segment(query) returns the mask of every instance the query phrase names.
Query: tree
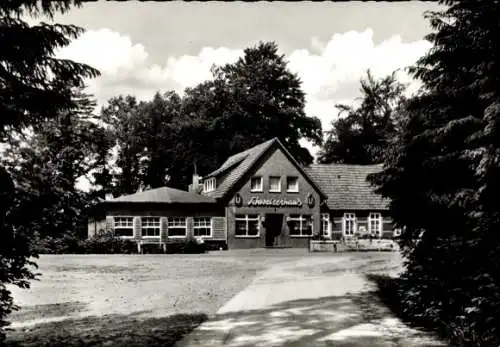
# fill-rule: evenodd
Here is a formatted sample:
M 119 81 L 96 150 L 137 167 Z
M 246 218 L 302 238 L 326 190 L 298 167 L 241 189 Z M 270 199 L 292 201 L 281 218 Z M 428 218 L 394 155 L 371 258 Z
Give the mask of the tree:
M 172 91 L 161 94 L 157 92 L 150 101 L 137 102 L 136 98 L 132 96 L 120 96 L 110 99 L 107 104 L 101 111 L 102 119 L 106 123 L 112 139 L 118 148 L 118 155 L 116 163 L 119 172 L 111 175 L 112 179 L 110 191 L 117 195 L 133 193 L 140 189 L 156 188 L 165 185 L 167 181 L 171 182 L 173 177 L 179 169 L 175 163 L 180 163 L 181 167 L 186 164 L 175 159 L 181 157 L 180 148 L 182 142 L 187 140 L 178 137 L 181 105 L 181 97 L 176 93 Z
M 18 1 L 4 1 L 0 5 L 0 80 L 0 139 L 7 142 L 15 131 L 31 127 L 36 128 L 46 120 L 53 118 L 63 110 L 69 111 L 78 108 L 71 96 L 72 87 L 82 86 L 85 78 L 98 76 L 98 71 L 86 65 L 55 58 L 55 53 L 58 48 L 66 46 L 70 41 L 81 33 L 82 29 L 74 26 L 43 23 L 31 26 L 20 18 L 24 15 L 38 16 L 43 14 L 52 19 L 55 12 L 64 12 L 73 6 L 81 5 L 81 1 L 64 0 L 56 2 Z M 29 267 L 34 264 L 28 259 L 36 254 L 31 245 L 31 231 L 23 222 L 22 216 L 14 210 L 23 195 L 16 187 L 8 172 L 0 166 L 0 187 L 2 226 L 2 241 L 0 245 L 0 344 L 4 338 L 3 328 L 7 323 L 4 318 L 14 308 L 11 296 L 5 285 L 12 284 L 22 287 L 28 287 L 30 279 L 35 278 Z
M 86 176 L 92 171 L 99 159 L 96 154 L 98 148 L 103 141 L 101 128 L 93 121 L 92 112 L 96 104 L 80 90 L 76 90 L 74 97 L 75 101 L 79 106 L 79 110 L 70 112 L 65 111 L 60 113 L 56 118 L 46 121 L 40 128 L 38 132 L 16 146 L 12 146 L 6 153 L 3 163 L 18 188 L 23 194 L 23 199 L 19 201 L 18 211 L 31 211 L 23 217 L 23 223 L 30 223 L 30 230 L 33 234 L 35 239 L 41 242 L 68 237 L 76 238 L 81 237 L 78 233 L 85 221 L 84 208 L 90 202 L 89 195 L 77 189 L 76 184 L 79 178 Z
M 498 234 L 500 219 L 497 198 L 500 193 L 498 179 L 500 172 L 500 134 L 499 119 L 500 85 L 498 77 L 500 71 L 499 28 L 500 3 L 479 1 L 472 2 L 446 1 L 447 9 L 427 14 L 434 31 L 426 38 L 435 45 L 412 69 L 412 73 L 424 83 L 425 91 L 408 102 L 403 128 L 392 148 L 383 172 L 372 177 L 381 194 L 391 199 L 390 210 L 396 223 L 404 228 L 401 240 L 401 246 L 408 260 L 402 283 L 404 309 L 409 315 L 421 317 L 436 327 L 444 322 L 448 333 L 452 338 L 451 345 L 493 346 L 500 344 L 500 238 Z
M 195 165 L 198 173 L 208 173 L 214 170 L 233 152 L 239 150 L 233 148 L 230 137 L 232 129 L 228 128 L 225 134 L 216 127 L 221 118 L 228 117 L 227 107 L 230 101 L 230 94 L 225 86 L 225 82 L 220 80 L 210 80 L 201 83 L 193 88 L 186 88 L 180 111 L 182 116 L 177 122 L 177 148 L 176 155 L 172 158 L 175 162 L 177 170 L 172 173 L 169 184 L 175 187 L 184 188 L 189 184 Z
M 229 94 L 229 103 L 226 108 L 225 117 L 221 117 L 216 121 L 215 128 L 222 133 L 227 134 L 233 133 L 231 152 L 243 150 L 274 137 L 278 137 L 300 163 L 306 165 L 312 162 L 313 158 L 307 150 L 299 145 L 299 139 L 307 139 L 320 146 L 322 140 L 321 122 L 316 118 L 306 116 L 304 109 L 305 103 L 305 95 L 301 88 L 301 82 L 297 75 L 289 71 L 284 55 L 278 53 L 278 46 L 273 42 L 260 42 L 257 46 L 245 49 L 243 57 L 233 64 L 229 64 L 214 69 L 215 79 L 224 82 L 224 86 Z
M 307 139 L 316 144 L 321 144 L 322 140 L 321 122 L 316 118 L 307 116 L 304 110 L 305 96 L 301 88 L 301 81 L 295 74 L 289 71 L 285 57 L 278 53 L 278 46 L 272 42 L 265 43 L 261 42 L 257 46 L 245 49 L 243 56 L 234 63 L 212 68 L 214 78 L 186 91 L 182 106 L 182 112 L 186 118 L 180 131 L 186 140 L 183 160 L 189 159 L 188 168 L 179 182 L 184 181 L 189 176 L 187 172 L 192 172 L 195 162 L 199 172 L 206 173 L 215 169 L 230 155 L 242 151 L 277 136 L 300 163 L 306 165 L 312 162 L 313 158 L 307 149 L 298 144 L 300 139 Z
M 395 134 L 397 118 L 405 99 L 404 94 L 406 86 L 397 81 L 395 72 L 384 78 L 376 80 L 368 69 L 366 78 L 361 79 L 361 104 L 357 107 L 346 105 L 335 105 L 340 109 L 339 118 L 332 122 L 332 130 L 328 132 L 328 136 L 319 154 L 319 163 L 372 164 L 383 162 L 386 151 L 392 138 Z M 346 117 L 341 117 L 342 113 L 346 113 Z
M 112 175 L 113 179 L 112 184 L 112 191 L 114 195 L 118 195 L 135 193 L 140 187 L 143 174 L 140 170 L 139 160 L 143 149 L 140 145 L 141 140 L 138 132 L 137 115 L 139 111 L 139 104 L 135 97 L 129 95 L 125 96 L 112 97 L 101 110 L 101 118 L 110 132 L 111 140 L 117 148 L 118 154 L 115 164 L 119 172 Z M 151 129 L 153 132 L 159 129 Z
M 181 102 L 181 97 L 176 93 L 172 91 L 161 95 L 158 91 L 151 101 L 143 103 L 139 109 L 136 120 L 138 136 L 137 137 L 140 141 L 140 147 L 143 149 L 141 157 L 145 165 L 143 177 L 141 184 L 143 187 L 155 188 L 163 186 L 176 174 L 177 168 L 173 163 L 175 156 L 179 154 L 178 148 L 178 143 L 186 140 L 177 138 L 178 128 L 177 124 L 180 118 Z

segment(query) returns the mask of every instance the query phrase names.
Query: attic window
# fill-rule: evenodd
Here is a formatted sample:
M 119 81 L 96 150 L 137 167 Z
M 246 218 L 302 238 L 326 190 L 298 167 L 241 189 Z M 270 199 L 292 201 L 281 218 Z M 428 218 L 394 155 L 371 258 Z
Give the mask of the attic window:
M 215 176 L 204 181 L 204 192 L 210 192 L 215 190 L 216 186 L 216 181 Z
M 286 186 L 287 184 L 287 192 L 298 192 L 299 190 L 299 186 L 298 177 L 289 176 L 288 178 L 287 176 Z
M 259 176 L 255 176 L 251 178 L 251 185 L 250 183 L 251 188 L 251 192 L 262 192 L 263 190 L 263 177 Z

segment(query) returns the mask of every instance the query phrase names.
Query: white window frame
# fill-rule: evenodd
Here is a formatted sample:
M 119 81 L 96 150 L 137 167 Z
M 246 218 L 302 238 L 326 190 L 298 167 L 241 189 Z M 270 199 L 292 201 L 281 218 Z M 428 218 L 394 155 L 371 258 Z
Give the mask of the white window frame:
M 215 190 L 216 188 L 216 178 L 214 177 L 213 177 L 206 179 L 204 182 L 204 192 L 210 192 Z
M 321 216 L 321 235 L 325 237 L 329 237 L 331 234 L 331 228 L 330 215 L 327 213 L 322 213 Z M 326 227 L 326 233 L 325 230 L 325 225 Z M 325 224 L 326 222 L 326 226 Z
M 368 218 L 368 229 L 369 233 L 373 235 L 380 236 L 382 235 L 383 227 L 383 223 L 382 214 L 379 212 L 370 212 Z M 378 222 L 378 230 L 372 230 L 372 222 Z
M 238 238 L 259 238 L 260 236 L 260 216 L 257 214 L 239 214 L 235 216 L 235 221 L 234 223 L 235 229 L 234 236 Z M 246 227 L 246 231 L 245 235 L 237 234 L 236 233 L 236 225 L 238 221 L 245 221 Z M 255 222 L 256 220 L 257 224 L 257 234 L 255 235 L 249 235 L 249 221 Z M 251 216 L 253 217 L 248 217 Z
M 141 219 L 141 236 L 144 238 L 160 238 L 161 232 L 161 218 L 156 216 L 142 216 Z M 158 231 L 158 235 L 147 235 L 146 236 L 145 231 L 150 230 L 155 230 L 157 229 Z M 158 220 L 156 221 L 158 222 L 154 221 L 154 223 L 148 223 L 150 222 L 145 223 L 145 221 L 150 221 L 153 220 Z
M 299 230 L 300 234 L 293 234 L 292 235 L 290 225 L 289 228 L 289 236 L 292 237 L 311 237 L 313 236 L 313 232 L 312 227 L 310 224 L 310 220 L 311 216 L 309 215 L 290 215 L 288 219 L 288 221 L 298 221 L 299 223 Z M 304 225 L 308 226 L 310 230 L 310 233 L 306 234 L 304 234 L 304 229 L 305 231 Z
M 212 217 L 204 216 L 195 216 L 197 217 L 193 217 L 193 236 L 198 238 L 208 238 L 212 237 L 213 223 L 213 219 Z M 201 229 L 209 229 L 209 234 L 207 235 L 196 235 L 196 231 Z M 202 221 L 206 222 L 207 218 L 209 221 L 208 225 L 204 223 L 200 224 L 199 222 Z
M 297 176 L 287 176 L 286 181 L 286 191 L 289 193 L 298 193 L 299 191 L 299 177 Z M 289 185 L 289 181 L 292 179 L 294 179 L 296 183 L 296 188 L 292 189 L 290 189 Z
M 118 237 L 127 239 L 131 239 L 134 238 L 134 218 L 136 217 L 130 216 L 113 216 L 113 231 L 116 236 L 116 229 L 129 229 L 133 232 L 131 236 L 118 236 Z M 122 225 L 118 225 L 118 221 L 122 219 L 130 219 L 132 220 L 131 224 L 127 223 L 123 227 Z
M 281 191 L 281 187 L 282 183 L 281 176 L 269 176 L 269 192 L 274 193 L 280 193 Z M 278 189 L 272 189 L 271 181 L 274 179 L 277 179 L 278 181 Z
M 167 232 L 168 238 L 183 238 L 187 237 L 187 218 L 185 217 L 168 217 L 167 220 Z M 183 229 L 185 230 L 184 235 L 170 235 L 170 230 L 172 229 Z M 179 220 L 184 220 L 184 225 L 181 224 L 175 223 Z
M 253 192 L 263 192 L 263 177 L 261 176 L 253 176 L 250 180 L 250 191 Z M 253 185 L 253 181 L 258 179 L 259 181 L 260 179 L 260 183 L 259 186 L 261 187 L 254 188 Z
M 347 236 L 352 236 L 356 233 L 357 229 L 357 221 L 356 214 L 352 212 L 345 212 L 343 218 L 343 234 Z M 347 230 L 347 224 L 352 225 L 351 230 Z M 352 223 L 352 224 L 349 223 L 353 222 Z

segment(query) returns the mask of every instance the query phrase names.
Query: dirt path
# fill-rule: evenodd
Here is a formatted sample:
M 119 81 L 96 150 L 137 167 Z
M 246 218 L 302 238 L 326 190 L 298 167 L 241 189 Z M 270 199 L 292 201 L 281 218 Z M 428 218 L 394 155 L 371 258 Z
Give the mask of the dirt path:
M 211 318 L 177 345 L 182 347 L 209 346 L 363 346 L 443 346 L 422 333 L 407 327 L 397 319 L 381 304 L 371 292 L 375 286 L 364 278 L 367 272 L 394 272 L 398 270 L 399 258 L 392 261 L 372 259 L 368 261 L 350 259 L 349 257 L 302 257 L 292 262 L 274 266 L 257 277 L 252 284 L 235 296 Z

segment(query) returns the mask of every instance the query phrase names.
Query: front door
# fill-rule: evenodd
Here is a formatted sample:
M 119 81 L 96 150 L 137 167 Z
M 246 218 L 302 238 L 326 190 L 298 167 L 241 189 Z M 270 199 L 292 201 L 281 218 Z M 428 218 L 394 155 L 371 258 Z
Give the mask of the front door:
M 283 219 L 283 214 L 266 214 L 265 218 L 266 240 L 266 247 L 270 247 L 277 246 L 276 242 L 276 238 L 281 234 Z

